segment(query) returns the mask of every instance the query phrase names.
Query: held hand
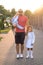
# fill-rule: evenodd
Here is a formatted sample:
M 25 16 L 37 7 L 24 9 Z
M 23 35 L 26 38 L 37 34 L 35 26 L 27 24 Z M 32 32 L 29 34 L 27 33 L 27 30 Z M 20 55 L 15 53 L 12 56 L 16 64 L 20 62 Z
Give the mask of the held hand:
M 26 29 L 25 31 L 25 35 L 29 34 L 28 33 Z
M 33 44 L 30 45 L 33 46 Z
M 16 27 L 16 24 L 13 24 L 13 27 Z
M 27 35 L 27 32 L 25 32 L 25 35 Z

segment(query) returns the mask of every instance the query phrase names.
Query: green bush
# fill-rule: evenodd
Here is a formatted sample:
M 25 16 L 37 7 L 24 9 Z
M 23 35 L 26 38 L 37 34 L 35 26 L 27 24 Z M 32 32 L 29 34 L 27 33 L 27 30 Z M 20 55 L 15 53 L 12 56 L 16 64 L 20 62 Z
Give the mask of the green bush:
M 8 33 L 10 29 L 11 28 L 7 28 L 3 30 L 0 30 L 0 33 Z
M 2 37 L 0 37 L 0 42 L 2 39 Z
M 0 30 L 3 29 L 4 29 L 4 24 L 0 19 Z

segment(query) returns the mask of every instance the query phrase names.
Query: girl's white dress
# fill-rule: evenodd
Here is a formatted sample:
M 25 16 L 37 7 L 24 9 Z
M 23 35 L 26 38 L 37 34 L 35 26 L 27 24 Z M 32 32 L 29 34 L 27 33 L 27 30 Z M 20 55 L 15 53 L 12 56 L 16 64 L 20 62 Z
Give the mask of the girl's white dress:
M 27 48 L 33 48 L 33 47 L 32 43 L 33 45 L 35 41 L 35 36 L 34 32 L 28 32 L 27 36 L 26 47 Z

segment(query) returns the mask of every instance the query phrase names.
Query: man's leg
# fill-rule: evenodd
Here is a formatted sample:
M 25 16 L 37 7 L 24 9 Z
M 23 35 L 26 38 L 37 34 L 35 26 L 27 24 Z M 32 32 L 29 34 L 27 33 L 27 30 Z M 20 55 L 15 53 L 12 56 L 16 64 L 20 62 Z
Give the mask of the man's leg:
M 21 54 L 23 54 L 24 46 L 24 44 L 21 44 Z
M 21 52 L 20 57 L 23 58 L 23 57 L 24 45 L 25 33 L 22 33 L 21 36 L 21 42 L 20 40 L 21 44 Z
M 24 44 L 21 44 L 21 52 L 20 57 L 23 58 L 23 56 Z
M 17 58 L 19 58 L 19 42 L 20 38 L 19 33 L 15 33 L 15 40 L 16 46 Z
M 19 53 L 19 44 L 16 44 L 16 51 L 18 55 Z
M 16 46 L 17 58 L 19 58 L 19 44 L 16 44 Z

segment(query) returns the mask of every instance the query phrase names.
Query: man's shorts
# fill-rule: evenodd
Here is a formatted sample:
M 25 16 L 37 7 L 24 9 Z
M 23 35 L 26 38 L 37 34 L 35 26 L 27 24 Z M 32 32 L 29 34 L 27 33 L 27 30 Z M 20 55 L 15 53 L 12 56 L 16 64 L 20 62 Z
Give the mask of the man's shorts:
M 25 32 L 16 32 L 15 35 L 15 43 L 18 44 L 24 44 L 25 34 Z

